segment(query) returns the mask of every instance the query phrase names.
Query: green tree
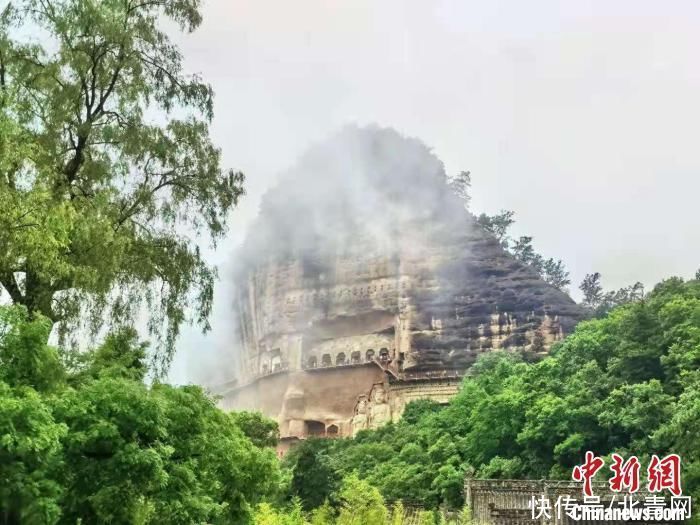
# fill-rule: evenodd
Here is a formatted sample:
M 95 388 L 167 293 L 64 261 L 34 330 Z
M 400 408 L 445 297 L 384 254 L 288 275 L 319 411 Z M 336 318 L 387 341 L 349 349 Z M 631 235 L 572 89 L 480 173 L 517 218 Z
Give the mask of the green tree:
M 542 270 L 542 277 L 547 283 L 559 290 L 564 290 L 572 282 L 569 278 L 569 273 L 561 260 L 555 260 L 552 258 L 544 260 Z
M 87 378 L 114 377 L 134 380 L 139 382 L 145 379 L 147 372 L 146 356 L 148 344 L 139 340 L 136 330 L 130 327 L 126 327 L 107 335 L 103 343 L 91 352 L 81 352 L 70 356 L 76 358 L 78 368 L 74 372 L 73 380 L 81 381 Z
M 112 376 L 90 381 L 78 389 L 70 389 L 55 402 L 54 414 L 71 430 L 63 440 L 65 462 L 59 478 L 66 490 L 62 502 L 64 523 L 74 523 L 78 520 L 88 523 L 135 523 L 137 515 L 145 523 L 182 523 L 211 522 L 235 523 L 246 517 L 253 504 L 272 490 L 276 480 L 276 459 L 272 450 L 260 450 L 247 439 L 229 416 L 221 411 L 198 387 L 174 387 L 158 384 L 151 389 L 136 381 Z
M 458 175 L 451 178 L 448 183 L 453 193 L 463 201 L 465 209 L 469 210 L 469 206 L 471 201 L 471 196 L 470 192 L 471 188 L 471 175 L 469 171 L 461 171 Z
M 437 474 L 432 483 L 432 488 L 437 490 L 440 500 L 452 508 L 457 508 L 463 503 L 464 499 L 463 493 L 464 487 L 464 471 L 459 462 L 459 458 L 455 455 L 441 465 L 438 468 Z
M 508 249 L 510 246 L 511 240 L 509 236 L 509 229 L 514 223 L 514 211 L 502 210 L 497 215 L 488 215 L 482 212 L 477 218 L 477 223 L 490 233 L 497 239 L 504 249 Z
M 684 389 L 673 409 L 673 413 L 670 419 L 665 422 L 656 429 L 653 435 L 656 448 L 663 449 L 669 449 L 682 456 L 683 462 L 683 477 L 685 484 L 684 490 L 695 489 L 694 496 L 698 494 L 700 486 L 700 416 L 700 378 L 696 372 L 686 377 L 686 384 Z
M 435 517 L 435 513 L 431 511 L 423 510 L 418 513 L 418 525 L 436 525 Z
M 340 492 L 341 507 L 337 521 L 337 525 L 386 525 L 389 515 L 382 496 L 378 490 L 367 482 L 358 478 L 355 474 L 351 474 L 343 482 Z
M 279 429 L 277 423 L 273 420 L 266 417 L 261 412 L 250 412 L 243 411 L 239 412 L 233 412 L 231 415 L 235 423 L 243 432 L 256 446 L 261 448 L 268 447 L 276 447 L 279 439 Z
M 280 525 L 284 520 L 283 514 L 276 509 L 268 502 L 263 502 L 258 505 L 252 518 L 253 525 Z
M 332 525 L 334 521 L 334 517 L 333 510 L 327 500 L 323 505 L 315 509 L 311 514 L 310 525 Z
M 570 284 L 569 274 L 561 260 L 555 260 L 552 258 L 546 259 L 536 252 L 532 245 L 532 237 L 526 236 L 522 236 L 510 245 L 509 250 L 515 257 L 515 258 L 533 268 L 541 277 L 544 281 L 558 289 L 561 290 Z
M 266 502 L 259 504 L 253 516 L 252 521 L 253 525 L 306 525 L 310 522 L 306 520 L 299 502 L 295 501 L 289 509 L 276 510 L 273 506 Z M 331 525 L 332 521 L 319 521 L 315 523 L 312 520 L 313 525 Z
M 9 307 L 0 306 L 0 380 L 16 387 L 21 386 L 29 387 L 38 391 L 49 391 L 55 389 L 60 383 L 65 375 L 61 363 L 59 353 L 47 343 L 51 325 L 45 318 L 38 318 L 30 319 L 27 310 L 23 306 Z
M 13 389 L 6 383 L 0 381 L 0 469 L 0 521 L 3 525 L 56 523 L 61 512 L 59 502 L 63 487 L 53 479 L 51 474 L 53 469 L 57 468 L 61 458 L 61 439 L 66 435 L 66 427 L 54 420 L 50 409 L 37 392 L 25 385 Z
M 584 294 L 582 305 L 591 311 L 595 316 L 600 317 L 604 316 L 615 307 L 634 302 L 641 301 L 644 297 L 645 293 L 643 284 L 639 282 L 629 286 L 621 288 L 615 291 L 604 292 L 601 282 L 601 274 L 597 272 L 586 275 L 579 287 Z
M 411 424 L 417 423 L 420 420 L 427 415 L 439 412 L 442 408 L 442 404 L 427 398 L 425 399 L 420 399 L 412 401 L 406 406 L 402 415 L 402 421 Z
M 533 267 L 538 273 L 542 271 L 542 257 L 536 253 L 532 245 L 532 237 L 526 236 L 521 236 L 511 245 L 511 253 L 520 261 Z
M 331 464 L 330 459 L 324 451 L 326 445 L 319 440 L 312 439 L 299 444 L 292 452 L 286 461 L 293 462 L 293 475 L 291 485 L 291 491 L 294 496 L 299 498 L 304 508 L 308 510 L 318 507 L 333 496 L 339 485 L 340 477 Z
M 591 274 L 587 274 L 584 278 L 579 287 L 583 294 L 583 299 L 582 304 L 586 307 L 592 310 L 596 309 L 602 301 L 603 297 L 603 288 L 601 282 L 601 275 L 598 271 Z
M 142 2 L 135 0 L 23 0 L 7 6 L 0 15 L 0 189 L 0 283 L 13 302 L 58 323 L 63 336 L 87 307 L 90 327 L 96 331 L 107 318 L 117 326 L 133 318 L 144 304 L 151 313 L 150 331 L 170 350 L 191 304 L 196 304 L 197 320 L 206 330 L 216 271 L 205 262 L 195 241 L 202 234 L 214 242 L 226 232 L 226 216 L 242 194 L 242 174 L 220 169 L 220 151 L 210 142 L 208 126 L 213 114 L 213 90 L 196 76 L 184 74 L 181 53 L 158 23 L 168 17 L 185 31 L 194 31 L 201 21 L 199 0 Z M 42 38 L 29 41 L 24 37 L 38 31 Z
M 458 521 L 459 525 L 473 525 L 473 519 L 472 512 L 471 508 L 466 504 L 461 510 L 459 514 Z
M 129 523 L 151 506 L 154 495 L 167 481 L 165 463 L 173 452 L 166 446 L 165 415 L 162 406 L 138 383 L 122 379 L 106 378 L 91 383 L 78 390 L 69 390 L 55 402 L 54 413 L 70 430 L 63 440 L 65 461 L 59 480 L 66 489 L 62 503 L 63 511 L 62 522 L 75 523 L 79 520 L 90 523 Z
M 82 355 L 80 360 L 55 358 L 60 352 L 46 345 L 45 332 L 51 324 L 39 314 L 30 319 L 24 307 L 0 307 L 0 502 L 0 524 L 32 523 L 239 523 L 247 519 L 253 506 L 276 489 L 279 480 L 277 460 L 273 449 L 257 447 L 238 426 L 235 418 L 217 408 L 215 401 L 197 386 L 175 387 L 159 383 L 149 386 L 142 382 L 147 369 L 143 366 L 144 346 L 130 329 L 107 337 L 103 345 Z M 33 360 L 42 355 L 53 356 L 50 367 L 32 367 Z M 71 368 L 62 369 L 63 362 L 71 362 Z

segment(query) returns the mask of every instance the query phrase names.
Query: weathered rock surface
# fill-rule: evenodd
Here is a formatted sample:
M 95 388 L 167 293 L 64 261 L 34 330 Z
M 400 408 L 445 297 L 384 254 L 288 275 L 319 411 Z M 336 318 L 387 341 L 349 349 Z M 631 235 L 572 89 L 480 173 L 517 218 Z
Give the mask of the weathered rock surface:
M 282 436 L 303 436 L 313 433 L 347 435 L 398 417 L 408 400 L 425 396 L 444 400 L 456 391 L 459 378 L 481 353 L 500 348 L 544 352 L 582 317 L 582 312 L 568 296 L 543 282 L 536 273 L 503 250 L 498 241 L 482 229 L 449 187 L 442 163 L 419 141 L 402 137 L 392 130 L 373 128 L 347 128 L 329 141 L 312 148 L 263 200 L 259 217 L 241 251 L 237 275 L 236 320 L 242 355 L 239 381 L 225 396 L 227 406 L 261 409 L 279 420 Z

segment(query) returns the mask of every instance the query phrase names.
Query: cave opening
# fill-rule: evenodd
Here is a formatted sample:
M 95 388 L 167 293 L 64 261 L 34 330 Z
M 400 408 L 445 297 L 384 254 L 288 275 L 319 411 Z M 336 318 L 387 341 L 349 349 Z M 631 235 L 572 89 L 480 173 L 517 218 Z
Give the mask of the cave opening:
M 306 420 L 305 423 L 307 436 L 324 436 L 326 433 L 326 429 L 325 424 L 319 421 L 313 420 Z

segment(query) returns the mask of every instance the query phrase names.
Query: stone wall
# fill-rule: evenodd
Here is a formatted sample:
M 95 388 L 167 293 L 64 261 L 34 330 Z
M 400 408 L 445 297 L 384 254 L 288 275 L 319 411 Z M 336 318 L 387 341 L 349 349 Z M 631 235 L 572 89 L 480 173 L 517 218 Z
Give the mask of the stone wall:
M 560 520 L 553 505 L 559 497 L 570 496 L 578 502 L 582 502 L 582 484 L 575 482 L 547 480 L 515 480 L 471 479 L 465 480 L 465 501 L 472 511 L 472 516 L 476 524 L 483 525 L 609 525 L 625 523 L 621 521 L 574 521 L 564 515 Z M 537 498 L 545 495 L 552 503 L 551 520 L 546 520 L 544 515 L 539 519 L 533 519 L 532 512 L 528 506 L 533 496 Z M 593 487 L 594 494 L 599 495 L 601 503 L 608 504 L 612 501 L 613 495 L 606 482 L 594 482 Z M 649 495 L 642 490 L 636 494 L 637 498 Z M 659 522 L 653 522 L 657 525 L 664 525 Z M 616 501 L 620 501 L 619 494 Z

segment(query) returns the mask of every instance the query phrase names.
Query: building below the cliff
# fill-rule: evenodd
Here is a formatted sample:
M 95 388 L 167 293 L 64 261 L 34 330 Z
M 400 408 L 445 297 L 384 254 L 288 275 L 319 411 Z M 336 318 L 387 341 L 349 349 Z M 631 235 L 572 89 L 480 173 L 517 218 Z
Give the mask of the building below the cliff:
M 263 200 L 258 218 L 237 257 L 235 316 L 239 370 L 238 378 L 218 389 L 225 408 L 259 410 L 278 421 L 283 441 L 310 436 L 348 436 L 398 419 L 409 401 L 426 398 L 446 403 L 457 392 L 462 378 L 479 355 L 498 349 L 542 354 L 565 335 L 583 315 L 575 303 L 565 294 L 542 281 L 534 270 L 512 258 L 493 236 L 482 229 L 450 187 L 441 162 L 418 140 L 404 138 L 393 130 L 373 128 L 347 128 L 327 142 L 312 148 Z

